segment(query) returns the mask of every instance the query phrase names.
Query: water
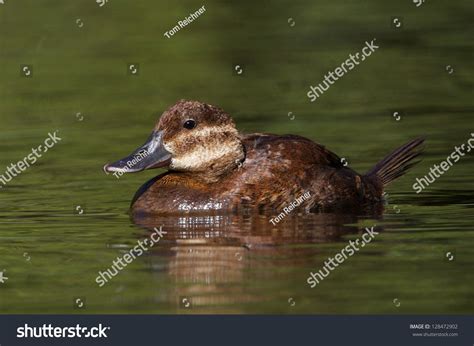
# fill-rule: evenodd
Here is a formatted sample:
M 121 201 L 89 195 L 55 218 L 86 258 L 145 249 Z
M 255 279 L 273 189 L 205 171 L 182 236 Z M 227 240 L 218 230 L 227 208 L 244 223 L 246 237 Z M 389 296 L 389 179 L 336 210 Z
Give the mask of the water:
M 8 1 L 0 7 L 0 153 L 0 173 L 42 143 L 49 133 L 57 130 L 63 140 L 0 191 L 0 269 L 9 280 L 0 285 L 0 312 L 5 313 L 466 313 L 473 312 L 472 267 L 474 257 L 472 153 L 468 154 L 421 194 L 414 193 L 412 184 L 469 138 L 472 127 L 472 6 L 467 0 L 454 3 L 426 2 L 418 8 L 411 2 L 384 4 L 376 1 L 288 2 L 206 2 L 206 13 L 168 40 L 162 34 L 202 5 L 188 1 L 167 5 L 149 1 L 134 3 L 112 0 L 101 8 L 94 2 L 24 1 Z M 242 132 L 296 133 L 320 142 L 346 159 L 351 167 L 363 173 L 394 148 L 419 135 L 427 137 L 424 161 L 388 189 L 388 203 L 382 215 L 298 215 L 297 210 L 273 228 L 267 215 L 210 215 L 130 220 L 128 206 L 137 187 L 159 172 L 150 171 L 118 178 L 102 173 L 102 166 L 129 153 L 144 141 L 161 112 L 180 98 L 196 99 L 220 106 L 231 114 Z M 149 235 L 148 228 L 161 226 L 168 232 L 164 239 L 102 287 L 95 282 L 98 272 L 109 268 L 114 260 Z M 308 90 L 374 37 L 381 48 L 337 82 L 313 104 L 306 96 Z M 320 270 L 326 261 L 376 223 L 380 234 L 312 290 L 306 281 L 310 272 Z M 33 77 L 26 78 L 20 75 L 20 65 L 32 65 Z M 140 64 L 137 77 L 126 72 L 129 63 Z M 403 27 L 395 30 L 391 25 L 392 16 L 402 19 Z M 393 111 L 401 112 L 400 121 L 394 120 Z M 242 67 L 242 74 L 236 74 L 235 65 Z

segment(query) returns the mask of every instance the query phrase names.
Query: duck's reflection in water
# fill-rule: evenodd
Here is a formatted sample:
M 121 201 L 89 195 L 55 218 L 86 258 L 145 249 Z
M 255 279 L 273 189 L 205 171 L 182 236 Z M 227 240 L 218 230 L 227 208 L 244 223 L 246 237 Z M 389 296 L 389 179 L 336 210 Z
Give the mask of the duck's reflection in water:
M 305 270 L 312 257 L 318 254 L 318 247 L 304 245 L 340 241 L 344 235 L 360 233 L 364 228 L 357 223 L 366 217 L 348 214 L 325 213 L 321 214 L 291 214 L 275 225 L 270 222 L 271 216 L 267 215 L 247 213 L 246 215 L 212 215 L 162 216 L 155 215 L 135 216 L 133 222 L 149 230 L 161 226 L 167 233 L 157 246 L 152 249 L 151 268 L 155 267 L 154 262 L 159 261 L 163 272 L 163 257 L 165 261 L 165 270 L 174 289 L 170 294 L 168 303 L 175 304 L 178 312 L 196 312 L 195 307 L 201 313 L 212 313 L 222 311 L 229 313 L 242 313 L 242 305 L 265 299 L 272 299 L 271 295 L 263 296 L 256 291 L 267 282 L 279 282 L 276 278 L 281 276 L 281 287 L 287 287 L 292 284 L 287 280 L 299 280 L 297 285 L 304 286 L 306 278 L 301 275 L 292 279 L 281 274 L 283 269 L 288 268 Z M 273 285 L 272 290 L 279 289 Z

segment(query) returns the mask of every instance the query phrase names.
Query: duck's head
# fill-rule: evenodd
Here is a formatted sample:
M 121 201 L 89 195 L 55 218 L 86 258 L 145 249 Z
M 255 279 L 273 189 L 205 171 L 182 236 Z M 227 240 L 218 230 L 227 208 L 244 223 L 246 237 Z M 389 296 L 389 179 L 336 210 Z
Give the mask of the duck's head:
M 127 157 L 103 167 L 106 172 L 121 172 L 128 173 L 137 172 L 152 168 L 167 167 L 174 171 L 191 172 L 207 181 L 215 181 L 222 175 L 234 169 L 245 158 L 244 149 L 239 134 L 231 117 L 221 109 L 201 102 L 181 100 L 162 114 L 152 133 L 144 144 Z

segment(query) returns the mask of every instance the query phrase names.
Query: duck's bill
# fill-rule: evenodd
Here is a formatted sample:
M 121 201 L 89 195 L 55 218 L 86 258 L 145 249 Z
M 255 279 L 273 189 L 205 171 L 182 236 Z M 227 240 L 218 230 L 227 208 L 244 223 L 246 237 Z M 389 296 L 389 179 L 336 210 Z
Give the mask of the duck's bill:
M 127 157 L 113 163 L 104 166 L 104 170 L 106 173 L 111 172 L 115 172 L 132 173 L 154 168 L 164 167 L 169 165 L 171 160 L 171 154 L 164 148 L 162 139 L 163 135 L 162 131 L 154 131 L 143 145 Z

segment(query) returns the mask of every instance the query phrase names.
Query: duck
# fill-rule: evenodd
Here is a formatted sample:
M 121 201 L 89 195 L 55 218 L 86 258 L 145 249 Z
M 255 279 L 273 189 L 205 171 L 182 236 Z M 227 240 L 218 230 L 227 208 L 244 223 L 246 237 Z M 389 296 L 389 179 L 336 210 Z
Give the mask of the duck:
M 262 212 L 280 212 L 291 205 L 301 212 L 321 212 L 339 210 L 356 210 L 382 203 L 385 187 L 404 174 L 420 160 L 415 160 L 422 152 L 423 138 L 416 138 L 398 148 L 384 158 L 365 174 L 360 174 L 349 167 L 345 161 L 324 146 L 299 135 L 282 135 L 263 133 L 243 134 L 239 132 L 231 116 L 219 107 L 197 101 L 180 100 L 163 113 L 145 143 L 128 156 L 102 167 L 106 173 L 135 173 L 151 169 L 164 168 L 168 170 L 148 181 L 139 188 L 132 200 L 130 208 L 133 215 L 158 214 L 175 214 L 222 212 L 237 212 L 250 209 Z

